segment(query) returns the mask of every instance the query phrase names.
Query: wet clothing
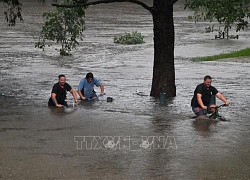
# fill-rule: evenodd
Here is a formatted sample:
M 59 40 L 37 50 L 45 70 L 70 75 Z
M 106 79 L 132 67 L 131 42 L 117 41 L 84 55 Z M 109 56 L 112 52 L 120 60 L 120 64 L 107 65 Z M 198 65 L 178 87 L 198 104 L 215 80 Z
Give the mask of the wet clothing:
M 202 100 L 204 105 L 207 106 L 211 104 L 211 98 L 213 94 L 215 96 L 218 92 L 218 91 L 215 87 L 211 86 L 210 86 L 208 90 L 203 83 L 201 84 L 199 84 L 196 88 L 194 92 L 194 95 L 191 101 L 191 106 L 194 107 L 201 107 L 198 103 L 197 97 L 197 93 L 201 94 L 202 96 Z
M 86 78 L 85 78 L 81 80 L 78 86 L 78 90 L 80 90 L 85 98 L 89 99 L 90 97 L 90 99 L 94 97 L 95 96 L 96 96 L 94 89 L 95 84 L 98 88 L 101 84 L 101 82 L 95 78 L 94 77 L 90 83 L 89 83 Z
M 206 109 L 203 109 L 199 107 L 192 107 L 192 110 L 196 116 L 205 115 L 209 114 L 208 113 Z
M 199 104 L 197 98 L 197 93 L 201 94 L 202 95 L 202 99 L 204 106 L 208 106 L 208 108 L 211 104 L 215 104 L 216 103 L 215 100 L 216 99 L 215 96 L 218 92 L 218 91 L 215 87 L 211 86 L 207 89 L 203 82 L 197 86 L 194 92 L 194 95 L 191 101 L 191 104 L 193 112 L 198 116 L 199 115 L 205 115 L 210 112 L 206 111 L 208 110 L 203 110 Z
M 197 116 L 210 114 L 213 112 L 209 109 L 203 109 L 199 107 L 192 107 L 192 110 Z M 215 103 L 210 103 L 213 104 Z
M 59 82 L 57 83 L 53 86 L 52 91 L 51 93 L 55 93 L 56 95 L 56 99 L 58 103 L 59 104 L 64 105 L 66 106 L 67 104 L 65 100 L 66 98 L 67 91 L 71 91 L 72 88 L 71 87 L 68 83 L 65 83 L 64 87 L 61 87 L 59 84 Z M 48 104 L 50 106 L 55 106 L 54 102 L 50 96 L 50 98 Z

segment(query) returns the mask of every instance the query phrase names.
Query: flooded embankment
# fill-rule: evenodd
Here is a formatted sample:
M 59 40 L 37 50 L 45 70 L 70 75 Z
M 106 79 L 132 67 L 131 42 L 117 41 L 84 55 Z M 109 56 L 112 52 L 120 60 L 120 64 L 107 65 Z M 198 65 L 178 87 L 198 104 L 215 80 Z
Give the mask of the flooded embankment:
M 189 61 L 192 57 L 218 54 L 248 47 L 250 42 L 248 30 L 241 32 L 239 40 L 214 40 L 214 34 L 204 33 L 207 23 L 201 22 L 196 24 L 186 19 L 191 12 L 183 10 L 183 5 L 179 2 L 175 7 L 175 32 L 176 36 L 175 55 L 176 80 L 177 94 L 175 98 L 169 99 L 165 107 L 159 105 L 159 101 L 149 96 L 151 86 L 153 62 L 153 33 L 152 18 L 149 13 L 140 7 L 125 3 L 117 3 L 110 5 L 102 5 L 89 8 L 86 14 L 86 29 L 83 40 L 72 57 L 60 57 L 54 49 L 47 49 L 43 52 L 34 48 L 42 22 L 42 12 L 52 8 L 48 5 L 42 5 L 23 2 L 24 23 L 18 23 L 15 27 L 9 28 L 5 23 L 3 13 L 0 14 L 0 73 L 1 77 L 0 96 L 1 107 L 0 112 L 0 179 L 181 179 L 250 179 L 250 131 L 249 115 L 250 89 L 250 80 L 249 73 L 250 63 L 233 61 L 197 62 Z M 70 85 L 76 89 L 79 82 L 90 70 L 96 77 L 102 81 L 105 86 L 106 97 L 101 101 L 89 103 L 82 103 L 77 107 L 65 109 L 51 109 L 46 106 L 53 84 L 57 82 L 57 74 L 65 74 Z M 229 121 L 212 123 L 196 123 L 192 117 L 190 102 L 194 89 L 208 73 L 214 78 L 213 85 L 225 95 L 231 103 L 229 107 L 223 107 L 220 112 Z M 145 37 L 146 44 L 141 45 L 118 45 L 113 43 L 113 36 L 119 34 L 133 31 L 141 32 Z M 104 99 L 108 96 L 114 97 L 114 101 L 110 104 Z M 72 102 L 72 98 L 69 94 L 69 101 Z

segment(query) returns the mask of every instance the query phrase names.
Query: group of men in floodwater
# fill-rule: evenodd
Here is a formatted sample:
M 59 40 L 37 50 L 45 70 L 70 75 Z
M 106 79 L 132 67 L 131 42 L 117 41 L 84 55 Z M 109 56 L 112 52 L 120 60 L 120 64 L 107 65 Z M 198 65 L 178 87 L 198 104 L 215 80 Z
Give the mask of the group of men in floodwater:
M 62 74 L 58 76 L 59 80 L 53 87 L 52 89 L 51 96 L 48 103 L 49 106 L 53 106 L 60 107 L 67 106 L 66 97 L 67 91 L 68 91 L 73 95 L 75 103 L 79 102 L 78 101 L 77 95 L 76 93 L 71 87 L 67 82 L 66 84 L 66 79 L 65 75 Z M 92 73 L 90 72 L 91 73 L 87 73 L 86 77 L 82 79 L 81 80 L 78 86 L 77 94 L 78 93 L 80 97 L 80 100 L 87 100 L 96 99 L 97 97 L 95 90 L 94 92 L 94 87 L 95 85 L 99 87 L 100 87 L 101 93 L 101 95 L 104 95 L 104 86 L 100 81 L 95 78 L 94 77 Z
M 204 82 L 198 85 L 195 89 L 193 97 L 191 103 L 192 111 L 198 116 L 202 115 L 206 115 L 215 111 L 216 103 L 216 97 L 225 103 L 226 106 L 228 106 L 229 102 L 216 88 L 211 85 L 212 81 L 211 76 L 207 75 L 204 78 Z M 49 106 L 53 106 L 60 107 L 67 106 L 66 100 L 65 102 L 67 90 L 73 95 L 75 103 L 79 102 L 78 101 L 77 94 L 66 81 L 65 75 L 58 75 L 59 80 L 53 87 L 50 98 L 48 104 Z M 86 77 L 81 80 L 78 86 L 77 92 L 80 97 L 80 100 L 88 100 L 97 98 L 96 92 L 94 90 L 94 86 L 100 87 L 101 95 L 104 95 L 104 85 L 100 81 L 95 78 L 91 72 L 87 73 Z

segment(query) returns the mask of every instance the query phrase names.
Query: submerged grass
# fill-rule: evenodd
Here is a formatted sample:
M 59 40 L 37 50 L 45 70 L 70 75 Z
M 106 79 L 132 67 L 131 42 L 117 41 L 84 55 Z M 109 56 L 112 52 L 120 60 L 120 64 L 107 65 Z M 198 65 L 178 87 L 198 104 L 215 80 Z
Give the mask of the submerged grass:
M 234 51 L 230 53 L 221 54 L 212 56 L 202 57 L 193 58 L 192 61 L 198 62 L 203 61 L 213 61 L 221 59 L 230 58 L 241 57 L 250 56 L 250 48 L 247 48 L 242 50 L 236 51 Z

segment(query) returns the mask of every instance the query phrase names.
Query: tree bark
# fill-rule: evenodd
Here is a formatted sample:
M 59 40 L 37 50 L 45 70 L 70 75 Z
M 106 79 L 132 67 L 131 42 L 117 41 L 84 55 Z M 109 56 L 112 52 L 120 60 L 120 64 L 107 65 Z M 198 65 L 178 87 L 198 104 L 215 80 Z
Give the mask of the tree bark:
M 166 0 L 154 0 L 154 4 L 152 13 L 153 17 L 154 31 L 154 58 L 153 75 L 151 91 L 150 95 L 154 97 L 159 97 L 161 92 L 165 92 L 168 97 L 172 97 L 176 96 L 175 76 L 174 57 L 174 36 L 175 36 L 174 32 L 173 11 L 173 4 Z

